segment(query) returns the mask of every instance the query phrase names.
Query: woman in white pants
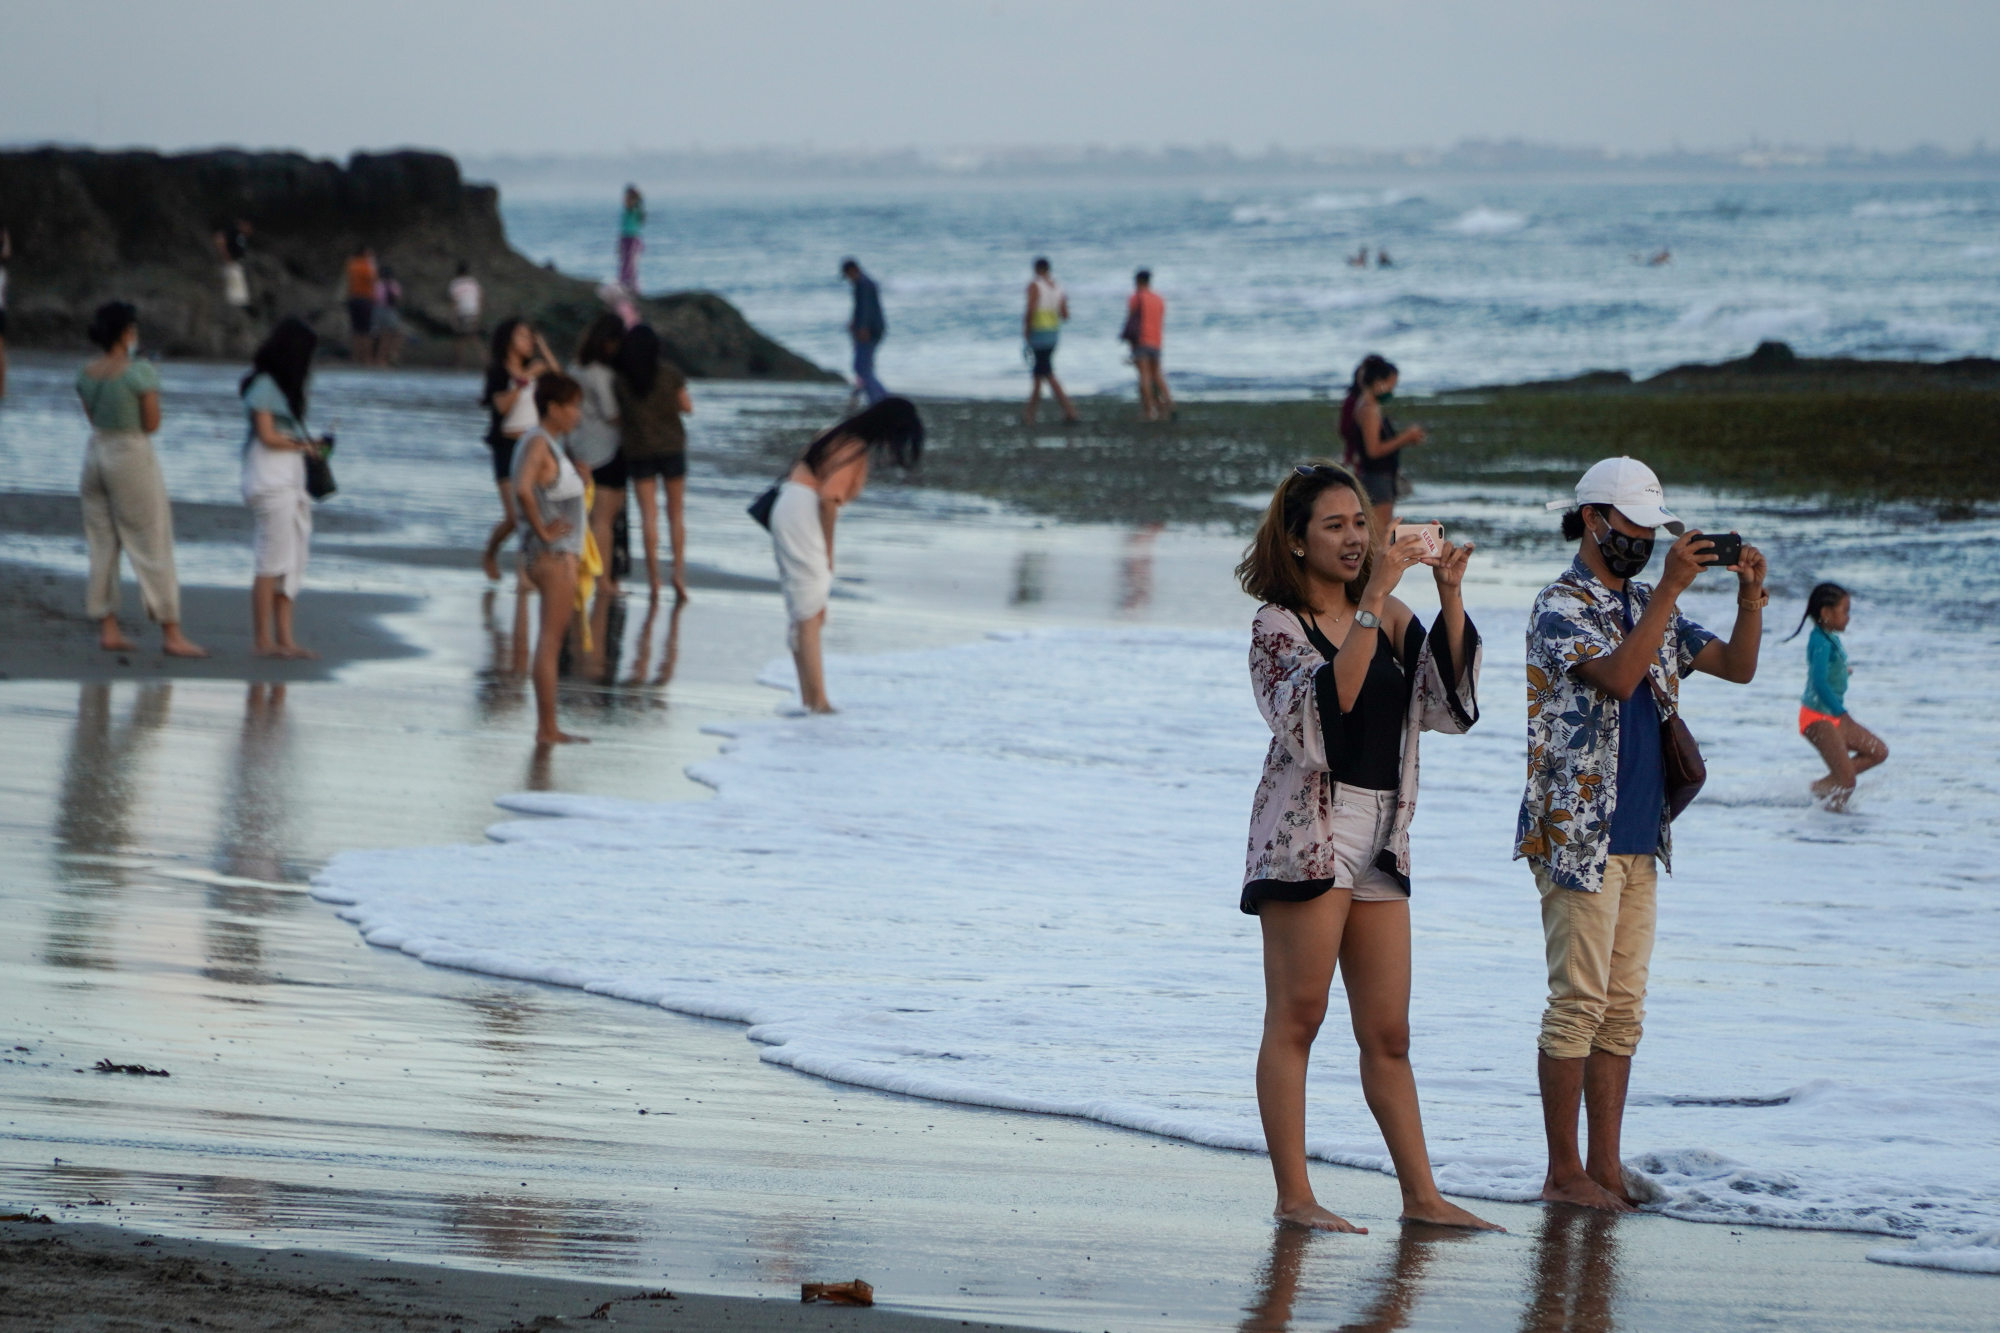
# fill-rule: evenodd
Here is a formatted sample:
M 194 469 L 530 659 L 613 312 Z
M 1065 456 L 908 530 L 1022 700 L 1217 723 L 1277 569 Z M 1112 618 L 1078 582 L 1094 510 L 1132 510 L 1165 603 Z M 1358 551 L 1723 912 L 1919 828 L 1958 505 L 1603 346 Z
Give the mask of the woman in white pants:
M 840 509 L 859 495 L 866 484 L 871 457 L 882 453 L 904 469 L 914 466 L 921 453 L 925 431 L 914 405 L 907 398 L 888 397 L 823 432 L 807 448 L 780 487 L 770 515 L 770 530 L 790 627 L 788 639 L 796 663 L 802 706 L 814 713 L 834 712 L 827 695 L 820 640 L 833 581 L 834 526 Z
M 197 659 L 208 654 L 181 633 L 179 590 L 174 558 L 171 507 L 151 436 L 161 426 L 160 377 L 152 363 L 138 360 L 137 310 L 127 302 L 110 302 L 97 310 L 88 334 L 104 353 L 79 372 L 75 387 L 93 429 L 79 485 L 85 531 L 91 553 L 86 614 L 99 625 L 101 648 L 125 653 L 136 648 L 119 627 L 121 562 L 128 558 L 138 579 L 146 613 L 161 626 L 164 654 Z
M 243 453 L 242 494 L 255 519 L 255 576 L 252 593 L 254 652 L 261 657 L 309 658 L 317 655 L 297 644 L 293 636 L 293 606 L 301 590 L 312 530 L 311 500 L 306 489 L 306 456 L 319 454 L 320 444 L 306 430 L 307 383 L 318 336 L 301 320 L 289 317 L 273 330 L 260 347 L 240 387 L 249 427 Z

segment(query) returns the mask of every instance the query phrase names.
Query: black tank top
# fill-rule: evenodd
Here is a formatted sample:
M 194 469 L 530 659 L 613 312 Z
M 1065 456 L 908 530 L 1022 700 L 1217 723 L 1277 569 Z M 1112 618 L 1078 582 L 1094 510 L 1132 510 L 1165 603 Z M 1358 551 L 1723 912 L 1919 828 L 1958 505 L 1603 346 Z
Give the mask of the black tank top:
M 1344 460 L 1352 471 L 1395 475 L 1399 468 L 1400 451 L 1394 451 L 1380 458 L 1371 458 L 1367 455 L 1364 438 L 1357 419 L 1358 391 L 1351 389 L 1341 408 L 1338 429 L 1344 445 Z M 1385 412 L 1379 422 L 1379 438 L 1385 440 L 1393 438 L 1397 431 Z
M 1374 634 L 1376 648 L 1352 710 L 1340 712 L 1332 667 L 1338 652 L 1309 615 L 1302 617 L 1309 639 L 1328 661 L 1315 680 L 1324 741 L 1333 780 L 1353 786 L 1375 790 L 1396 790 L 1400 787 L 1401 749 L 1412 686 L 1410 676 L 1385 627 Z

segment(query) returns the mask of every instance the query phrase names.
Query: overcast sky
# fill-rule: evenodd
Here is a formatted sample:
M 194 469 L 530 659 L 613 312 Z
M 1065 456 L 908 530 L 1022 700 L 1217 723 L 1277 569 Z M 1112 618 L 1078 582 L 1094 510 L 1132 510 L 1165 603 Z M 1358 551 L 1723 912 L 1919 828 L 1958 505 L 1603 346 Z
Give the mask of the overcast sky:
M 651 0 L 0 0 L 0 141 L 187 147 L 229 143 L 342 155 L 358 147 L 431 146 L 466 154 L 782 146 L 832 149 L 1009 145 L 1443 146 L 1464 137 L 1508 137 L 1639 150 L 1768 142 L 1884 148 L 2000 142 L 2000 0 L 1371 0 L 716 0 L 695 4 Z

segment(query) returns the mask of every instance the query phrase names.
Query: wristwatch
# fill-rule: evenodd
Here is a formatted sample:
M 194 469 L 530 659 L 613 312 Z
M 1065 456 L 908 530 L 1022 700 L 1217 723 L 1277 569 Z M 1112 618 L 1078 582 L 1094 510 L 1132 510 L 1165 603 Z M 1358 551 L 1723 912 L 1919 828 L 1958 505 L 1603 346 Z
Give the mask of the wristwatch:
M 1373 613 L 1363 610 L 1357 610 L 1353 618 L 1353 623 L 1357 628 L 1368 629 L 1380 628 L 1381 619 Z

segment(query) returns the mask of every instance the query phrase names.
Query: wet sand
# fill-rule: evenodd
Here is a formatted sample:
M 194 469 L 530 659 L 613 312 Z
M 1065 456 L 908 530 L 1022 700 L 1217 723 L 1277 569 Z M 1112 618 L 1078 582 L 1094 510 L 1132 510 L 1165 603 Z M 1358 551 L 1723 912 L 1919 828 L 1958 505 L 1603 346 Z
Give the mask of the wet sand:
M 1374 1234 L 1339 1238 L 1273 1230 L 1264 1161 L 1080 1122 L 943 1105 L 835 1085 L 762 1064 L 741 1029 L 569 991 L 428 967 L 369 947 L 303 888 L 311 867 L 340 847 L 477 839 L 499 793 L 534 786 L 670 800 L 704 795 L 681 769 L 714 750 L 703 723 L 770 710 L 777 696 L 743 682 L 783 641 L 775 596 L 753 592 L 703 592 L 678 615 L 630 598 L 615 685 L 572 680 L 565 707 L 596 745 L 535 754 L 506 593 L 483 599 L 465 579 L 397 620 L 424 656 L 353 664 L 333 683 L 0 683 L 0 717 L 18 760 L 0 780 L 0 850 L 6 860 L 0 999 L 0 1208 L 111 1223 L 129 1233 L 234 1242 L 240 1272 L 267 1246 L 304 1254 L 285 1280 L 309 1288 L 367 1284 L 349 1256 L 585 1279 L 619 1295 L 657 1286 L 765 1301 L 726 1317 L 759 1325 L 795 1311 L 798 1282 L 867 1277 L 887 1310 L 1062 1328 L 1241 1327 L 1733 1329 L 1756 1322 L 1835 1329 L 1989 1327 L 1990 1282 L 1864 1262 L 1881 1237 L 1700 1227 L 1649 1216 L 1610 1220 L 1525 1206 L 1479 1205 L 1511 1234 L 1474 1238 L 1398 1230 L 1393 1180 L 1320 1167 L 1323 1194 Z M 839 616 L 841 647 L 866 650 L 977 631 L 887 598 L 856 601 Z M 1085 587 L 1129 597 L 1128 551 L 1092 548 L 1085 535 L 1046 561 L 1072 583 L 1043 591 L 1058 606 Z M 1014 554 L 991 532 L 951 538 L 990 552 L 994 570 L 965 570 L 979 597 L 1008 598 Z M 909 568 L 937 563 L 912 534 L 876 528 L 878 562 L 901 540 Z M 33 1256 L 15 1287 L 82 1280 Z M 167 1078 L 94 1073 L 98 1059 L 168 1069 Z M 1169 542 L 1154 587 L 1170 601 L 1180 587 Z M 113 1267 L 96 1290 L 108 1304 L 136 1278 Z M 27 1327 L 114 1327 L 32 1313 Z M 204 1322 L 225 1313 L 183 1283 Z M 320 1309 L 321 1327 L 350 1327 L 342 1306 Z

